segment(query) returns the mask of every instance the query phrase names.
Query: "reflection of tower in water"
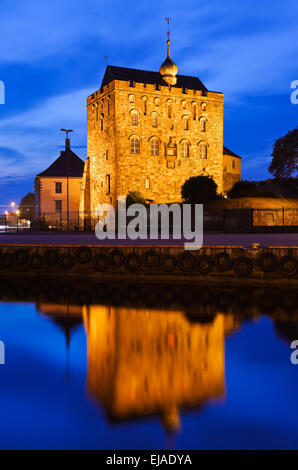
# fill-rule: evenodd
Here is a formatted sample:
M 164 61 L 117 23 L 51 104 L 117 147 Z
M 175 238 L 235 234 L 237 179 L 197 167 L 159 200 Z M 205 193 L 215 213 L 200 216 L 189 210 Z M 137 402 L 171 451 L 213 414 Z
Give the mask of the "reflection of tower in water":
M 219 314 L 209 323 L 202 324 L 188 321 L 183 312 L 112 307 L 94 306 L 84 307 L 84 322 L 87 334 L 88 352 L 88 388 L 92 396 L 101 402 L 109 418 L 114 421 L 142 418 L 148 415 L 158 415 L 167 432 L 177 431 L 180 427 L 180 409 L 200 407 L 209 400 L 223 397 L 225 389 L 224 356 L 224 341 L 226 330 L 226 316 Z
M 69 303 L 65 304 L 61 304 L 49 303 L 44 302 L 36 304 L 36 308 L 38 312 L 50 318 L 64 333 L 66 341 L 66 375 L 69 379 L 69 354 L 71 339 L 71 334 L 78 326 L 82 324 L 82 306 L 69 305 Z

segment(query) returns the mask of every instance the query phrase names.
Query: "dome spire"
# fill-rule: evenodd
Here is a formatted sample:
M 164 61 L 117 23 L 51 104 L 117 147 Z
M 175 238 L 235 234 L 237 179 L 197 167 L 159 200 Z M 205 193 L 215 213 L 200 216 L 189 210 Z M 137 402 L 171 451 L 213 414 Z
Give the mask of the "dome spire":
M 177 83 L 177 79 L 176 76 L 178 72 L 178 69 L 176 65 L 172 60 L 170 56 L 170 22 L 171 18 L 165 18 L 168 24 L 167 41 L 167 57 L 166 59 L 161 66 L 160 70 L 160 74 L 161 74 L 163 79 L 169 86 L 173 86 Z

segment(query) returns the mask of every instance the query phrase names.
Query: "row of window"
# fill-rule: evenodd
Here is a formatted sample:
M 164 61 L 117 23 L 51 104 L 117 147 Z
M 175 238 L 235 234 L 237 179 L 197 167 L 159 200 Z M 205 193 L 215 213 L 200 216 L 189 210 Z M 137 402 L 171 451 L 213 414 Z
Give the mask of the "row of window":
M 139 116 L 138 111 L 134 110 L 131 113 L 131 120 L 132 126 L 138 126 L 139 122 Z M 152 127 L 157 129 L 158 125 L 158 114 L 154 112 L 151 114 L 152 120 Z M 201 117 L 199 121 L 200 121 L 200 131 L 202 132 L 206 132 L 206 119 L 205 117 Z M 189 130 L 189 121 L 190 121 L 188 116 L 183 116 L 183 126 L 184 130 Z
M 130 150 L 131 154 L 140 154 L 140 150 L 141 144 L 139 137 L 132 137 L 130 141 Z M 151 138 L 151 156 L 158 156 L 160 153 L 160 141 L 156 138 Z M 183 140 L 180 145 L 181 157 L 189 157 L 190 151 L 190 144 L 187 140 Z M 200 142 L 198 146 L 199 150 L 199 155 L 201 159 L 206 159 L 208 155 L 208 146 L 206 142 Z M 177 153 L 176 148 L 174 150 L 174 156 Z
M 96 103 L 92 105 L 92 112 L 96 112 L 96 120 L 99 121 L 100 117 L 103 116 L 104 110 L 104 106 L 105 100 L 103 99 Z M 198 103 L 192 101 L 191 106 L 192 118 L 196 121 L 198 113 Z M 173 112 L 173 100 L 169 99 L 167 102 L 167 113 L 169 118 L 172 118 Z M 148 112 L 148 101 L 146 95 L 143 98 L 143 110 L 145 116 Z M 106 97 L 107 105 L 107 115 L 110 115 L 111 104 L 110 100 L 110 96 Z M 129 95 L 129 104 L 134 106 L 135 102 L 135 95 Z M 160 107 L 160 102 L 161 104 L 160 98 L 156 97 L 154 100 L 155 107 Z M 181 103 L 182 109 L 185 110 L 188 108 L 187 101 L 183 100 Z M 207 106 L 204 102 L 200 104 L 201 110 L 206 112 Z
M 190 106 L 193 116 L 195 120 L 197 116 L 198 104 L 197 102 L 191 102 Z M 172 98 L 167 100 L 168 113 L 169 117 L 172 117 L 173 102 Z M 148 101 L 147 96 L 143 96 L 143 110 L 145 115 L 147 114 L 148 108 Z M 131 94 L 130 94 L 128 98 L 129 100 L 129 105 L 135 105 L 135 96 Z M 156 107 L 160 107 L 161 101 L 159 97 L 155 97 L 157 98 L 154 98 L 154 103 Z M 182 109 L 186 110 L 188 107 L 188 103 L 186 100 L 182 100 L 181 105 Z M 206 103 L 204 102 L 200 104 L 200 106 L 203 111 L 206 111 L 207 107 Z

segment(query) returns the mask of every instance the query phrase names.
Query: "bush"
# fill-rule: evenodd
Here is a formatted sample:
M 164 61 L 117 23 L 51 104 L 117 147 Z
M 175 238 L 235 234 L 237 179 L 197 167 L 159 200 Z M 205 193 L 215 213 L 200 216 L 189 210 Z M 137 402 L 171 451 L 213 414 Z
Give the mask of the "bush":
M 142 192 L 136 191 L 132 192 L 129 192 L 126 201 L 127 207 L 128 207 L 133 204 L 139 204 L 146 205 L 146 200 L 141 193 Z
M 193 204 L 203 204 L 218 198 L 217 191 L 217 186 L 213 179 L 205 176 L 195 176 L 197 177 L 192 177 L 187 180 L 182 187 L 181 194 L 183 199 L 186 203 Z
M 246 180 L 235 183 L 231 190 L 228 193 L 229 198 L 235 199 L 233 198 L 250 197 L 257 197 L 259 196 L 259 192 L 258 187 L 256 182 L 248 181 L 244 181 Z

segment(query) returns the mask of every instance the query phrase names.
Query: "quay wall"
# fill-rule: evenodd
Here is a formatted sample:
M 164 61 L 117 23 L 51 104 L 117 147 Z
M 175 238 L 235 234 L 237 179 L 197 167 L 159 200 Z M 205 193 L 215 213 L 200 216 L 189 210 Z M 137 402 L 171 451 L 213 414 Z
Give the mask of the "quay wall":
M 99 279 L 171 280 L 182 281 L 188 280 L 193 281 L 220 281 L 231 280 L 245 282 L 255 281 L 259 282 L 298 283 L 298 247 L 291 247 L 273 246 L 264 248 L 256 247 L 245 249 L 241 246 L 205 246 L 199 250 L 185 251 L 183 246 L 114 246 L 106 246 L 93 245 L 89 246 L 71 245 L 56 246 L 42 245 L 7 245 L 0 246 L 0 277 L 11 275 L 42 277 L 75 277 Z

